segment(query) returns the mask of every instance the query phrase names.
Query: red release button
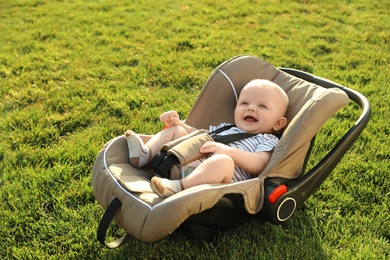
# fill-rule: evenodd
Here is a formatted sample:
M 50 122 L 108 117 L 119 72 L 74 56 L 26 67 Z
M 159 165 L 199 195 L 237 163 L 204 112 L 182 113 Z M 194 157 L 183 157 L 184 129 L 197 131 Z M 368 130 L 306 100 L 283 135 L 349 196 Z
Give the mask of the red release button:
M 288 190 L 286 185 L 281 185 L 277 187 L 271 192 L 271 193 L 268 197 L 269 202 L 272 204 L 274 204 L 277 199 L 283 194 L 287 192 Z

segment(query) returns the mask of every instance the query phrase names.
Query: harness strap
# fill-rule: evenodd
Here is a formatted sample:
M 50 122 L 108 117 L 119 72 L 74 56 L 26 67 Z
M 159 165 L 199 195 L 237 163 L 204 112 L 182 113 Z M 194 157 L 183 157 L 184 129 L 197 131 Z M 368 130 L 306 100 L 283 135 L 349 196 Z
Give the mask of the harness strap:
M 235 127 L 235 125 L 226 125 L 226 126 L 219 128 L 209 133 L 215 142 L 223 143 L 224 144 L 228 144 L 233 142 L 251 137 L 257 135 L 255 134 L 245 133 L 241 133 L 225 135 L 218 135 L 218 133 L 220 133 L 233 127 Z
M 169 178 L 169 174 L 171 169 L 175 164 L 179 164 L 179 159 L 174 155 L 173 154 L 167 155 L 167 151 L 161 151 L 155 155 L 152 159 L 151 163 L 151 167 L 153 168 L 155 173 L 164 178 Z
M 97 231 L 97 237 L 100 243 L 110 249 L 117 248 L 128 242 L 128 241 L 133 238 L 131 236 L 127 234 L 122 237 L 117 239 L 114 241 L 108 243 L 104 240 L 106 240 L 107 229 L 108 231 L 110 224 L 112 221 L 116 213 L 121 206 L 123 204 L 116 198 L 114 198 L 110 203 L 107 208 L 99 224 Z
M 213 138 L 215 142 L 224 143 L 222 144 L 227 144 L 240 140 L 251 137 L 256 135 L 257 134 L 241 133 L 237 133 L 239 134 L 223 135 L 218 135 L 211 137 Z
M 169 178 L 170 171 L 172 167 L 176 164 L 180 164 L 180 160 L 177 156 L 181 153 L 174 152 L 170 152 L 165 149 L 163 149 L 153 157 L 151 164 L 152 168 L 154 169 L 156 174 L 164 178 Z M 217 135 L 220 133 L 234 126 L 235 125 L 228 125 L 223 127 L 222 127 L 213 131 L 209 133 L 209 136 L 216 142 L 227 144 L 253 136 L 257 134 L 242 133 L 226 135 Z M 187 138 L 183 138 L 185 141 L 193 137 L 192 135 Z M 180 151 L 179 147 L 176 151 Z M 188 160 L 190 158 L 184 157 Z M 171 151 L 175 150 L 176 149 L 172 149 Z M 189 157 L 192 158 L 192 156 Z

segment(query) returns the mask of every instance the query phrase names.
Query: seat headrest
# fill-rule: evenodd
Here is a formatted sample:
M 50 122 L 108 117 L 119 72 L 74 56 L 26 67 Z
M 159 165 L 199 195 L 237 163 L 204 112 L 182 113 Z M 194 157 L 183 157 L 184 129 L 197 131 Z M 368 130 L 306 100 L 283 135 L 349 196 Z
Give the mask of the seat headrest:
M 310 99 L 306 101 L 300 109 L 290 121 L 272 155 L 270 162 L 262 173 L 262 177 L 282 177 L 292 179 L 298 177 L 302 170 L 304 160 L 309 147 L 311 140 L 330 117 L 343 107 L 349 103 L 349 98 L 343 91 L 335 88 L 329 89 L 318 87 L 311 94 Z M 299 97 L 298 93 L 294 93 L 293 97 L 299 102 Z M 308 93 L 300 90 L 302 96 Z M 308 86 L 308 89 L 313 89 Z
M 234 111 L 236 103 L 235 92 L 240 93 L 241 89 L 250 81 L 254 79 L 267 79 L 276 83 L 284 89 L 290 100 L 286 116 L 288 124 L 278 145 L 275 149 L 270 162 L 260 176 L 294 178 L 300 174 L 306 153 L 310 145 L 310 141 L 326 121 L 341 108 L 349 103 L 349 98 L 343 91 L 335 88 L 328 89 L 293 76 L 278 69 L 257 57 L 246 55 L 231 58 L 217 67 L 206 82 L 194 104 L 186 120 L 188 124 L 198 128 L 207 128 L 211 125 L 217 125 L 222 122 L 234 123 Z

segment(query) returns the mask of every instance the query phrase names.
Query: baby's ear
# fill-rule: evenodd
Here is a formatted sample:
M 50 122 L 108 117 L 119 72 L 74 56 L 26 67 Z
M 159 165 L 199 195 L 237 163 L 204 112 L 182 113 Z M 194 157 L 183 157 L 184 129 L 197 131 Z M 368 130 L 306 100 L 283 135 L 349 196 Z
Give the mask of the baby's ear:
M 273 129 L 275 132 L 280 130 L 285 126 L 287 125 L 287 119 L 284 117 L 280 117 L 276 122 L 273 128 Z

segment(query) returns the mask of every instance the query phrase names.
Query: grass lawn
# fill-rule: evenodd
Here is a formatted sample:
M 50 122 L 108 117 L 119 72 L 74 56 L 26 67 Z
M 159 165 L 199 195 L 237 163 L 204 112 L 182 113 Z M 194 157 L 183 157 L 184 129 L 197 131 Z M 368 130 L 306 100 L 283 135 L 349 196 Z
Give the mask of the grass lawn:
M 390 160 L 389 122 L 390 2 L 386 0 L 300 0 L 290 1 L 280 0 L 216 1 L 204 0 L 130 0 L 0 0 L 0 259 L 295 259 L 390 259 Z M 164 111 L 175 109 L 185 118 L 200 89 L 216 66 L 227 59 L 240 54 L 250 54 L 261 57 L 275 66 L 300 69 L 331 80 L 361 92 L 372 104 L 372 118 L 365 130 L 323 185 L 286 224 L 278 226 L 253 222 L 221 235 L 215 243 L 199 243 L 181 233 L 174 233 L 156 242 L 148 243 L 135 240 L 117 250 L 108 250 L 99 244 L 96 238 L 96 230 L 103 211 L 94 198 L 91 182 L 92 165 L 99 150 L 108 140 L 131 129 L 139 133 L 153 134 L 162 128 L 157 117 Z M 341 111 L 325 125 L 319 134 L 310 165 L 314 165 L 360 114 L 357 106 L 351 105 Z M 111 236 L 122 234 L 121 229 L 113 229 Z

